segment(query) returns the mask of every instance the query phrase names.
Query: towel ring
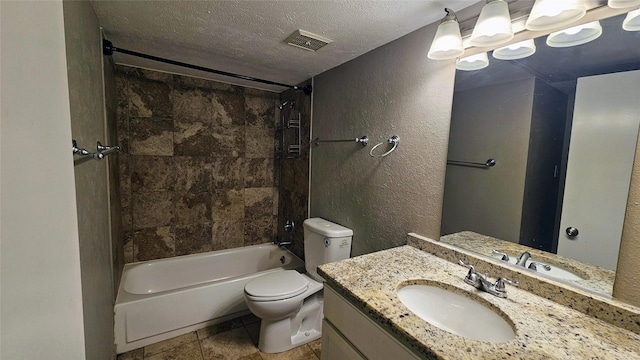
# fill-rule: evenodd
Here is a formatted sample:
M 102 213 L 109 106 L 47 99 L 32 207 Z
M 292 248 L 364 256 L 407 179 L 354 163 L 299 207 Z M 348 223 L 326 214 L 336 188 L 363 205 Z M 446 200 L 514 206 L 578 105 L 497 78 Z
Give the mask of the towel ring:
M 395 151 L 398 146 L 400 142 L 400 140 L 398 136 L 395 135 L 388 139 L 387 143 L 393 145 L 391 149 L 388 151 L 382 154 L 378 155 L 374 155 L 374 151 L 380 146 L 384 144 L 386 142 L 382 142 L 373 146 L 371 150 L 369 155 L 372 157 L 384 157 Z

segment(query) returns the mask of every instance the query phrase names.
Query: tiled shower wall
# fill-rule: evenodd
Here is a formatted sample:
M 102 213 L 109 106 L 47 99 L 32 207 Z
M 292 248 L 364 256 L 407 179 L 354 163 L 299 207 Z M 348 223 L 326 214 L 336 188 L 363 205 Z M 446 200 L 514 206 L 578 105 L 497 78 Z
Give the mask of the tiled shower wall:
M 300 91 L 289 90 L 281 94 L 281 103 L 287 102 L 279 115 L 280 125 L 276 134 L 278 141 L 285 140 L 278 157 L 280 174 L 279 191 L 279 211 L 277 232 L 279 240 L 292 242 L 291 250 L 299 257 L 304 258 L 303 228 L 302 223 L 308 216 L 309 182 L 310 132 L 311 120 L 311 96 L 307 95 Z M 293 157 L 288 154 L 286 149 L 288 145 L 296 142 L 296 130 L 287 128 L 286 124 L 289 119 L 299 119 L 300 119 L 300 137 L 301 149 L 299 157 Z M 290 233 L 283 230 L 287 220 L 293 221 L 295 225 L 294 231 Z M 310 84 L 309 82 L 298 85 L 302 86 Z
M 116 75 L 118 98 L 118 140 L 123 149 L 120 159 L 120 178 L 125 240 L 124 249 L 126 262 L 163 258 L 270 242 L 275 240 L 278 210 L 274 165 L 276 106 L 280 96 L 274 93 L 250 89 L 216 82 L 128 67 L 118 66 Z

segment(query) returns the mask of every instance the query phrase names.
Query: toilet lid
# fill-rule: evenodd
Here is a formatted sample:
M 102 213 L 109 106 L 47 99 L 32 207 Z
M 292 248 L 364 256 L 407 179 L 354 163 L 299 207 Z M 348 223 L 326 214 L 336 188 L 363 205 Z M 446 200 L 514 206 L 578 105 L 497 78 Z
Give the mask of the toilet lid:
M 274 298 L 287 298 L 295 296 L 305 291 L 309 285 L 309 281 L 303 276 L 295 270 L 286 270 L 264 275 L 248 282 L 245 286 L 245 292 L 250 295 L 255 297 Z

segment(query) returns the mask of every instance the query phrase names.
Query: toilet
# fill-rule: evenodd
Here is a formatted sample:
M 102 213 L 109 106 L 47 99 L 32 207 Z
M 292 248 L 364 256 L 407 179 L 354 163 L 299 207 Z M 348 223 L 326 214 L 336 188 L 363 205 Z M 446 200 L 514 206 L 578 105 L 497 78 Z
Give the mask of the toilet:
M 317 339 L 321 337 L 321 332 L 323 313 L 323 297 L 322 292 L 324 280 L 317 274 L 316 266 L 349 258 L 351 250 L 352 230 L 320 218 L 311 218 L 304 221 L 304 248 L 306 273 L 302 274 L 294 270 L 287 270 L 263 275 L 248 282 L 244 289 L 245 301 L 252 313 L 261 319 L 258 348 L 263 352 L 268 353 L 283 352 Z

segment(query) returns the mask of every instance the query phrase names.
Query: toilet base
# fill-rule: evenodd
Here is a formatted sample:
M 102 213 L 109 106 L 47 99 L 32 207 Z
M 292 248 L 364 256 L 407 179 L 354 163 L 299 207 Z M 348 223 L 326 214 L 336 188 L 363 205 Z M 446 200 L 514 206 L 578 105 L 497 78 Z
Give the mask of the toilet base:
M 317 293 L 305 300 L 300 310 L 292 317 L 274 321 L 262 319 L 260 330 L 258 347 L 262 352 L 269 353 L 280 353 L 302 345 L 320 338 L 321 334 L 323 311 L 323 299 L 321 293 Z

